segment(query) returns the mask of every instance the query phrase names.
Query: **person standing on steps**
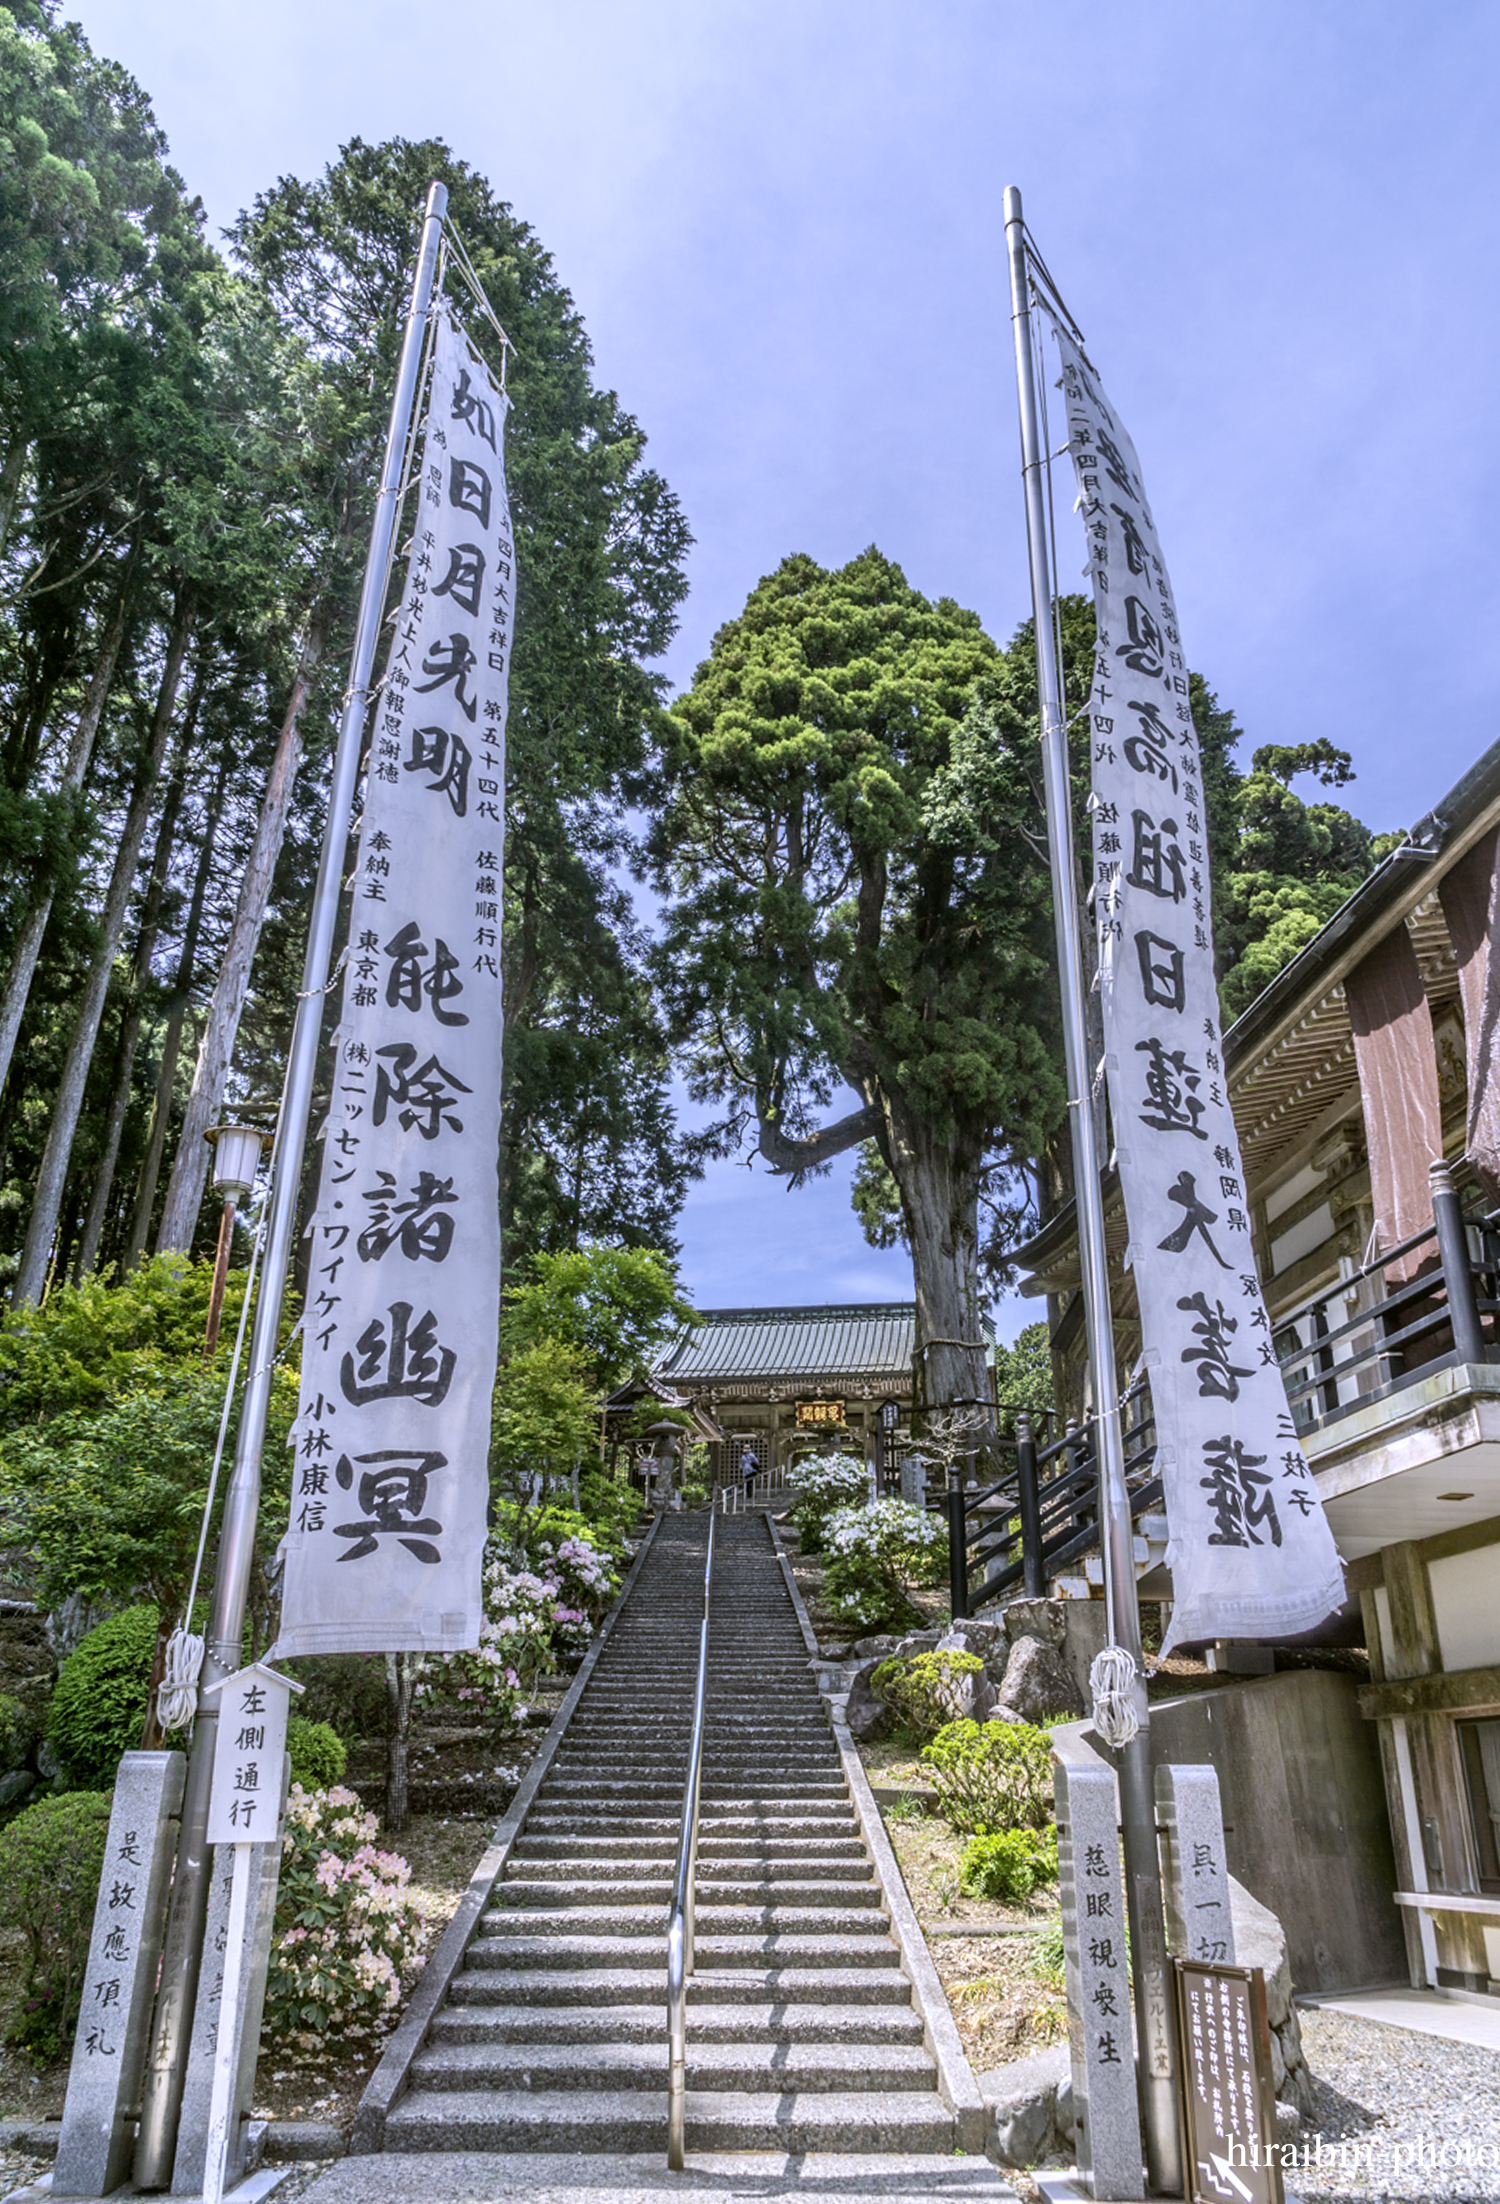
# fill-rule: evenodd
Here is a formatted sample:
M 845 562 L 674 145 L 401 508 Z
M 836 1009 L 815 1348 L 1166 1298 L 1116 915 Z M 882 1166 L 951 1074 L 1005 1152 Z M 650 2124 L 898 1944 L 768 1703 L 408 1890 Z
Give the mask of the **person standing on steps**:
M 741 1470 L 743 1478 L 743 1488 L 744 1502 L 748 1506 L 752 1496 L 753 1481 L 760 1467 L 758 1458 L 753 1448 L 747 1448 L 741 1458 Z

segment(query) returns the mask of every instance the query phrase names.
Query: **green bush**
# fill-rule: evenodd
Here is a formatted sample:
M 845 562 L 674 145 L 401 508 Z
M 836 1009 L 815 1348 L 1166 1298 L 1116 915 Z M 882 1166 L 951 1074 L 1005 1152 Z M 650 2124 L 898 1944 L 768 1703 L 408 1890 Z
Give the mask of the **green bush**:
M 340 1783 L 347 1765 L 347 1748 L 335 1730 L 327 1722 L 315 1722 L 293 1715 L 288 1722 L 287 1747 L 291 1765 L 291 1782 L 310 1792 L 327 1790 Z
M 121 1754 L 140 1746 L 157 1631 L 157 1608 L 138 1604 L 113 1615 L 90 1631 L 64 1663 L 49 1707 L 47 1736 L 70 1781 L 82 1790 L 112 1788 Z
M 1046 1732 L 1026 1723 L 960 1721 L 947 1724 L 923 1753 L 939 1797 L 939 1810 L 956 1830 L 983 1835 L 1017 1828 L 1043 1831 L 1051 1825 L 1053 1806 L 1052 1746 Z
M 6 2041 L 28 2051 L 40 2065 L 52 2062 L 69 2041 L 77 2019 L 100 1875 L 103 1867 L 111 1799 L 107 1793 L 76 1792 L 42 1800 L 28 1807 L 0 1832 L 0 1926 L 22 1932 L 27 1946 L 27 1974 L 23 1997 L 7 2028 Z
M 972 1836 L 964 1847 L 960 1869 L 961 1886 L 969 1895 L 1023 1904 L 1038 1884 L 1056 1880 L 1058 1869 L 1056 1830 L 1039 1834 L 1029 1829 L 1013 1828 L 995 1833 Z
M 871 1679 L 876 1695 L 896 1712 L 904 1727 L 920 1740 L 932 1739 L 945 1724 L 961 1717 L 963 1701 L 963 1680 L 983 1673 L 983 1661 L 973 1653 L 933 1651 L 907 1659 L 892 1658 L 880 1663 Z

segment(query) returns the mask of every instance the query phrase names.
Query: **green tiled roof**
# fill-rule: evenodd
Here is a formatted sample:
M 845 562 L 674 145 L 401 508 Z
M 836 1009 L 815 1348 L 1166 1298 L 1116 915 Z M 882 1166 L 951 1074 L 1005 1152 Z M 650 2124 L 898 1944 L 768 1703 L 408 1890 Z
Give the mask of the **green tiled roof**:
M 657 1376 L 682 1389 L 713 1383 L 791 1377 L 816 1382 L 837 1378 L 897 1377 L 909 1380 L 916 1333 L 916 1306 L 913 1302 L 705 1311 L 700 1328 L 679 1340 L 658 1367 Z

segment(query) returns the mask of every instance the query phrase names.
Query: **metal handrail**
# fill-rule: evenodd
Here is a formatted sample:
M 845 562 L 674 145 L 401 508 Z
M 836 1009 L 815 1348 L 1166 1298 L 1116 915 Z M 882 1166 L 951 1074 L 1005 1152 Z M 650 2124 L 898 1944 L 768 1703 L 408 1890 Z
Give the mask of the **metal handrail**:
M 698 1670 L 680 1837 L 678 1846 L 667 1935 L 667 1979 L 669 2071 L 668 2169 L 677 2173 L 685 2169 L 686 1991 L 694 1964 L 694 1910 L 699 1801 L 704 1743 L 716 1514 L 710 1510 L 703 1585 L 703 1603 Z

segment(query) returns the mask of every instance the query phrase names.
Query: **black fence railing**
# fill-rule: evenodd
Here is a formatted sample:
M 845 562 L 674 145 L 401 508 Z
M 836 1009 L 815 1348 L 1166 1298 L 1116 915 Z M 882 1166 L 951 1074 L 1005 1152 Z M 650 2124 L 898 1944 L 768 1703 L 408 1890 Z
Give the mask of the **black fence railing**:
M 1030 1597 L 1045 1597 L 1049 1581 L 1099 1544 L 1098 1477 L 1090 1427 L 1068 1426 L 1056 1433 L 1057 1418 L 1049 1415 L 1035 1421 L 1022 1415 L 1012 1436 L 1000 1440 L 990 1455 L 991 1468 L 999 1456 L 999 1475 L 983 1484 L 953 1472 L 948 1489 L 928 1496 L 928 1508 L 944 1513 L 948 1527 L 951 1613 L 960 1619 L 1018 1586 Z M 1125 1404 L 1125 1474 L 1134 1517 L 1161 1499 L 1160 1481 L 1154 1474 L 1155 1436 L 1147 1389 L 1143 1383 L 1132 1389 Z
M 1433 1169 L 1434 1224 L 1276 1318 L 1271 1332 L 1298 1432 L 1306 1436 L 1438 1369 L 1500 1359 L 1500 1211 L 1466 1215 L 1446 1170 Z M 959 1619 L 1020 1585 L 1028 1596 L 1045 1597 L 1049 1581 L 1099 1544 L 1097 1467 L 1088 1427 L 1059 1428 L 1051 1415 L 1017 1419 L 1015 1433 L 990 1449 L 978 1476 L 951 1473 L 949 1489 L 928 1495 L 927 1505 L 948 1520 L 951 1612 Z M 1125 1403 L 1125 1471 L 1133 1518 L 1159 1504 L 1162 1486 L 1154 1473 L 1155 1436 L 1146 1384 L 1139 1382 Z
M 1433 1184 L 1434 1224 L 1311 1296 L 1273 1323 L 1273 1338 L 1298 1432 L 1311 1433 L 1441 1368 L 1494 1360 L 1500 1348 L 1500 1211 L 1466 1217 L 1452 1184 Z

